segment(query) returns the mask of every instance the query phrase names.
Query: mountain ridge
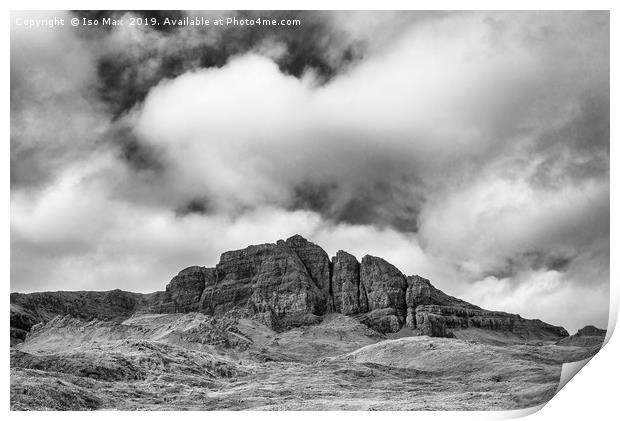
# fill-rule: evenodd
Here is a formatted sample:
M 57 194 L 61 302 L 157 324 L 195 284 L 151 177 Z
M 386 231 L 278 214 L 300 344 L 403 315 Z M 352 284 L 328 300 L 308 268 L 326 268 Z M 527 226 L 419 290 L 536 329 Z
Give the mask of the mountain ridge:
M 169 281 L 165 290 L 144 294 L 120 290 L 100 291 L 63 291 L 28 293 L 11 293 L 11 343 L 20 343 L 34 324 L 48 321 L 59 315 L 68 315 L 87 320 L 95 319 L 120 321 L 134 314 L 149 313 L 178 313 L 199 312 L 216 316 L 234 313 L 253 318 L 275 330 L 284 330 L 318 323 L 331 313 L 355 316 L 370 328 L 384 334 L 408 329 L 411 335 L 423 335 L 439 337 L 454 337 L 455 332 L 471 328 L 510 332 L 526 341 L 557 340 L 569 336 L 564 328 L 500 311 L 490 311 L 446 294 L 432 285 L 430 281 L 418 275 L 406 276 L 396 267 L 380 257 L 366 255 L 360 261 L 354 256 L 340 249 L 332 258 L 319 246 L 297 234 L 287 239 L 224 252 L 215 267 L 191 266 L 182 270 Z

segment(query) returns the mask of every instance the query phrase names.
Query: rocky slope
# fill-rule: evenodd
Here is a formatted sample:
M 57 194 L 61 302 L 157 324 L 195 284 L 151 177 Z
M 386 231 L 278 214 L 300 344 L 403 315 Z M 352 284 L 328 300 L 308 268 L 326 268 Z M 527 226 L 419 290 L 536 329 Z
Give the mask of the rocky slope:
M 10 293 L 10 312 L 11 344 L 23 340 L 29 330 L 38 323 L 48 321 L 59 315 L 69 315 L 88 320 L 95 318 L 103 320 L 124 320 L 136 311 L 139 302 L 147 301 L 150 295 L 146 295 L 116 290 L 102 292 L 96 291 L 74 291 L 40 292 L 27 294 L 17 293 Z
M 599 329 L 591 325 L 588 325 L 581 329 L 573 335 L 560 339 L 556 345 L 565 346 L 589 347 L 598 346 L 602 346 L 606 336 L 607 332 L 605 329 Z
M 322 248 L 297 234 L 285 241 L 258 245 L 223 253 L 218 264 L 213 268 L 195 266 L 184 269 L 170 281 L 165 290 L 149 294 L 139 294 L 117 290 L 104 292 L 51 292 L 27 294 L 11 293 L 11 343 L 19 343 L 34 324 L 48 321 L 59 315 L 68 315 L 85 320 L 100 320 L 121 321 L 135 314 L 152 313 L 179 313 L 200 312 L 208 315 L 221 316 L 232 313 L 244 317 L 250 317 L 277 331 L 320 323 L 328 314 L 337 313 L 353 316 L 379 333 L 388 334 L 405 331 L 405 335 L 425 335 L 439 337 L 454 337 L 472 328 L 507 334 L 515 341 L 556 341 L 569 335 L 562 327 L 553 326 L 538 320 L 529 320 L 513 314 L 485 310 L 444 293 L 420 276 L 406 276 L 392 264 L 378 257 L 366 255 L 359 261 L 351 254 L 340 251 L 331 259 Z
M 13 410 L 243 410 L 325 410 L 330 409 L 371 410 L 492 410 L 523 408 L 545 402 L 553 396 L 559 382 L 562 363 L 590 357 L 599 348 L 565 347 L 553 344 L 495 346 L 456 339 L 420 337 L 409 337 L 392 340 L 360 323 L 355 317 L 329 312 L 320 323 L 276 331 L 254 319 L 191 313 L 137 314 L 123 321 L 82 320 L 69 316 L 58 316 L 31 329 L 25 341 L 11 348 L 10 405 Z

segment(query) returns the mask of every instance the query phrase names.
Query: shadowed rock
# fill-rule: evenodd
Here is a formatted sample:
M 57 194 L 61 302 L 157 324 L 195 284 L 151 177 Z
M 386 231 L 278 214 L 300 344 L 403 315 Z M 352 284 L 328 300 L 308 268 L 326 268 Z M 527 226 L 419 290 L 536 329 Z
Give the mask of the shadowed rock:
M 362 260 L 360 267 L 360 280 L 365 289 L 368 303 L 368 309 L 371 311 L 389 308 L 394 309 L 395 314 L 385 315 L 376 317 L 386 317 L 389 319 L 384 322 L 376 322 L 382 326 L 395 326 L 393 315 L 398 319 L 398 328 L 388 331 L 393 332 L 397 331 L 405 320 L 406 312 L 406 308 L 405 295 L 407 287 L 407 282 L 405 276 L 395 267 L 386 261 L 380 258 L 367 255 Z
M 303 324 L 321 319 L 315 317 L 324 314 L 326 306 L 325 296 L 315 283 L 299 256 L 283 242 L 276 244 L 266 244 L 248 247 L 244 249 L 224 253 L 216 267 L 217 281 L 212 285 L 206 287 L 204 292 L 203 309 L 212 314 L 223 314 L 228 311 L 239 309 L 251 315 L 267 313 L 267 321 L 275 318 L 282 327 Z
M 411 329 L 417 329 L 416 307 L 423 305 L 431 305 L 450 306 L 476 309 L 480 308 L 457 298 L 449 296 L 436 288 L 431 284 L 429 280 L 417 275 L 407 277 L 407 281 L 408 287 L 406 293 L 407 316 L 406 321 L 407 326 Z M 425 332 L 435 332 L 433 328 L 428 327 L 421 330 Z M 423 333 L 433 336 L 428 333 Z
M 11 342 L 20 342 L 33 325 L 51 320 L 58 315 L 69 315 L 83 319 L 90 320 L 96 318 L 103 320 L 122 320 L 127 318 L 136 311 L 144 297 L 142 294 L 123 291 L 117 289 L 109 291 L 69 291 L 39 292 L 27 294 L 17 293 L 10 293 L 10 303 Z
M 156 293 L 152 297 L 143 310 L 159 313 L 184 313 L 201 310 L 202 304 L 201 298 L 207 284 L 213 284 L 215 281 L 215 269 L 197 266 L 193 266 L 182 270 L 168 284 L 165 291 Z
M 287 246 L 297 254 L 317 287 L 323 294 L 326 304 L 326 311 L 334 311 L 334 301 L 330 293 L 330 263 L 329 256 L 322 248 L 299 235 L 295 235 L 287 239 L 286 242 L 279 241 L 278 244 Z
M 340 250 L 333 258 L 332 263 L 333 268 L 332 287 L 335 310 L 345 315 L 356 314 L 360 312 L 362 307 L 360 303 L 360 264 L 354 256 L 344 251 Z
M 415 311 L 418 334 L 441 337 L 453 337 L 453 331 L 462 329 L 479 328 L 496 331 L 504 331 L 513 333 L 521 337 L 526 341 L 531 339 L 550 340 L 569 335 L 564 328 L 545 323 L 537 319 L 532 320 L 524 319 L 518 315 L 502 312 L 490 311 L 470 307 L 431 305 L 417 306 Z

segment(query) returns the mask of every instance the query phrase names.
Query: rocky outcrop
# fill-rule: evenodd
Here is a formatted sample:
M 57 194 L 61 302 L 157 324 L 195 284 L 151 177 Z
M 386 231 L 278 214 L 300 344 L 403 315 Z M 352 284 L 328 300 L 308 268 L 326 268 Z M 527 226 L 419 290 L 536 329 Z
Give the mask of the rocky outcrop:
M 284 241 L 277 244 L 266 244 L 248 247 L 244 249 L 224 253 L 215 269 L 217 279 L 212 285 L 206 286 L 203 295 L 203 310 L 210 314 L 223 314 L 232 310 L 240 310 L 250 315 L 258 315 L 271 323 L 277 323 L 279 327 L 287 327 L 319 321 L 319 316 L 325 313 L 327 305 L 325 291 L 318 287 L 300 257 Z
M 332 279 L 332 289 L 335 311 L 347 315 L 367 312 L 367 299 L 365 294 L 362 294 L 360 287 L 360 264 L 354 256 L 344 251 L 340 250 L 332 259 L 333 274 Z
M 20 342 L 33 325 L 51 320 L 58 315 L 69 315 L 79 318 L 89 320 L 96 318 L 102 320 L 121 320 L 125 319 L 135 312 L 140 305 L 143 295 L 119 290 L 109 291 L 66 291 L 31 293 L 32 294 L 10 293 L 10 303 L 11 342 Z
M 480 308 L 464 301 L 448 295 L 439 290 L 432 285 L 429 280 L 417 275 L 407 277 L 407 281 L 408 287 L 406 293 L 407 316 L 406 321 L 407 326 L 411 329 L 417 329 L 417 324 L 416 310 L 419 306 L 428 305 L 434 305 L 463 308 L 475 309 L 480 310 Z M 434 332 L 437 327 L 433 328 L 426 326 L 426 328 L 421 330 L 427 332 Z M 443 335 L 429 335 L 432 336 L 445 336 Z
M 578 331 L 573 335 L 563 338 L 557 342 L 557 345 L 564 346 L 591 347 L 601 347 L 608 332 L 604 329 L 600 329 L 590 325 L 588 325 Z
M 359 317 L 359 321 L 365 324 L 365 325 L 378 332 L 385 333 L 394 333 L 399 331 L 402 326 L 402 318 L 398 316 L 396 309 L 387 307 L 387 308 L 373 310 Z
M 404 322 L 406 315 L 406 303 L 405 298 L 407 287 L 407 282 L 405 276 L 395 267 L 386 261 L 378 257 L 368 255 L 363 257 L 360 267 L 360 284 L 364 288 L 367 299 L 368 306 L 368 310 L 372 312 L 377 310 L 388 309 L 394 309 L 393 314 L 379 316 L 380 313 L 376 313 L 376 324 L 383 326 L 391 326 L 392 328 L 388 331 L 384 331 L 381 333 L 393 332 L 398 331 Z M 389 320 L 381 321 L 377 319 L 384 316 Z M 395 318 L 398 322 L 398 327 L 396 328 Z
M 10 308 L 10 340 L 11 346 L 24 340 L 27 334 L 34 325 L 44 321 L 44 319 L 31 310 L 23 308 L 22 305 L 11 303 Z
M 308 273 L 316 286 L 321 292 L 325 300 L 326 311 L 334 311 L 334 300 L 331 289 L 331 264 L 328 254 L 322 248 L 299 235 L 288 238 L 284 243 L 281 239 L 277 245 L 285 245 L 295 252 L 305 267 Z
M 185 313 L 195 311 L 199 311 L 202 307 L 202 298 L 206 285 L 212 285 L 215 281 L 215 269 L 197 266 L 193 266 L 182 270 L 169 283 L 164 291 L 157 292 L 143 300 L 140 308 L 141 312 L 168 313 Z
M 284 241 L 250 246 L 243 249 L 225 252 L 215 267 L 192 266 L 182 270 L 168 284 L 165 290 L 147 294 L 139 294 L 117 290 L 104 292 L 53 292 L 26 294 L 11 294 L 11 340 L 19 343 L 34 324 L 50 320 L 59 315 L 68 315 L 85 320 L 123 320 L 135 313 L 179 313 L 198 312 L 219 316 L 230 313 L 254 318 L 277 330 L 317 323 L 328 313 L 335 312 L 353 316 L 376 331 L 383 333 L 396 333 L 405 326 L 417 335 L 451 337 L 455 331 L 474 328 L 510 332 L 518 337 L 555 340 L 569 335 L 563 328 L 549 325 L 538 320 L 528 320 L 512 314 L 486 310 L 444 293 L 432 285 L 430 281 L 417 275 L 406 277 L 393 265 L 378 257 L 367 255 L 360 262 L 351 254 L 341 250 L 331 260 L 323 248 L 297 235 Z
M 569 336 L 564 328 L 548 324 L 536 319 L 534 320 L 524 319 L 517 315 L 503 312 L 489 311 L 473 307 L 432 305 L 422 305 L 415 308 L 416 327 L 419 334 L 424 335 L 442 337 L 453 337 L 453 331 L 461 329 L 476 328 L 498 331 L 510 332 L 521 337 L 525 340 L 533 339 L 542 340 L 552 340 L 559 337 Z
M 405 276 L 394 266 L 381 258 L 368 255 L 363 257 L 360 268 L 360 280 L 365 289 L 368 303 L 368 309 L 371 311 L 386 308 L 394 308 L 398 314 L 404 315 L 406 311 L 405 295 L 407 287 L 407 282 Z
M 552 340 L 569 335 L 564 328 L 550 325 L 539 320 L 531 320 L 525 319 L 518 315 L 496 311 L 488 311 L 460 299 L 448 295 L 433 286 L 429 280 L 416 275 L 407 278 L 408 286 L 406 296 L 407 312 L 406 325 L 420 335 L 425 335 L 437 337 L 453 337 L 455 331 L 472 328 L 476 328 L 494 331 L 508 332 L 525 340 Z

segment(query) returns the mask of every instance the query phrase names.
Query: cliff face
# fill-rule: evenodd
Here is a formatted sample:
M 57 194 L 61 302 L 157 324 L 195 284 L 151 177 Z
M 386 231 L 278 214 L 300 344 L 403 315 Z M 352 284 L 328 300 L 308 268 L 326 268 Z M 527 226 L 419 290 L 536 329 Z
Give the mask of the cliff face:
M 354 256 L 341 250 L 332 259 L 332 263 L 333 273 L 331 285 L 332 291 L 332 296 L 335 311 L 347 315 L 368 312 L 368 307 L 367 298 L 364 287 L 360 283 L 360 264 Z
M 58 315 L 69 315 L 83 319 L 122 320 L 136 313 L 177 313 L 198 312 L 218 316 L 233 312 L 245 317 L 252 317 L 277 330 L 320 322 L 325 314 L 334 312 L 353 316 L 381 334 L 399 332 L 405 324 L 414 334 L 445 337 L 452 337 L 454 330 L 476 328 L 508 332 L 525 338 L 558 339 L 569 335 L 563 328 L 549 325 L 538 320 L 528 320 L 512 314 L 485 310 L 444 293 L 420 276 L 406 276 L 390 263 L 378 257 L 366 255 L 360 262 L 352 255 L 340 250 L 331 260 L 323 248 L 297 235 L 274 244 L 253 245 L 241 250 L 228 251 L 222 254 L 219 263 L 213 268 L 195 266 L 184 269 L 170 281 L 165 290 L 149 294 L 139 294 L 117 290 L 105 292 L 51 292 L 27 294 L 11 293 L 11 339 L 18 342 L 34 324 L 50 320 Z

